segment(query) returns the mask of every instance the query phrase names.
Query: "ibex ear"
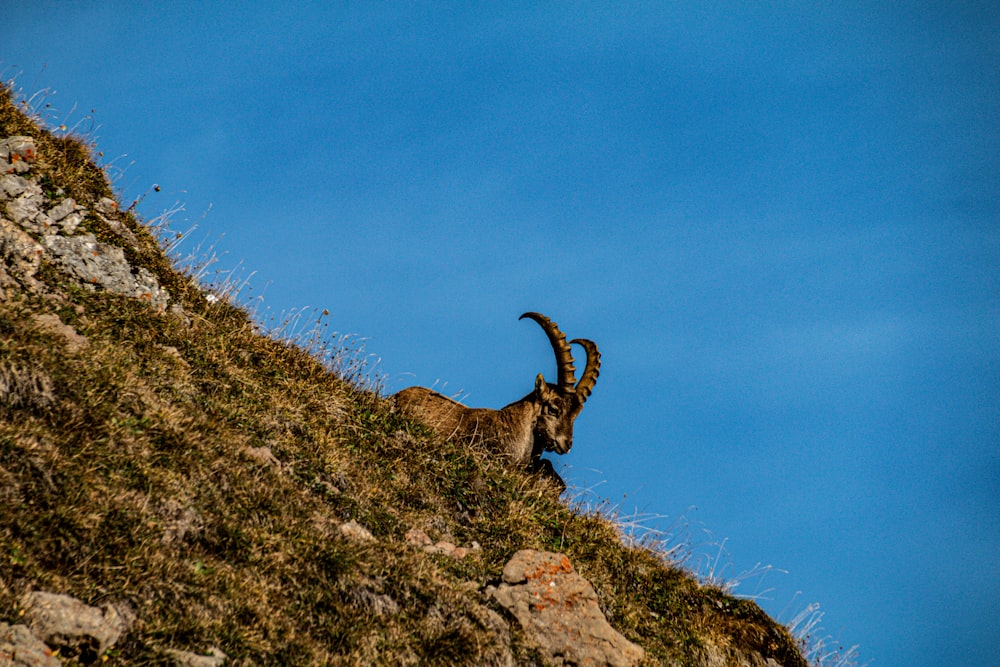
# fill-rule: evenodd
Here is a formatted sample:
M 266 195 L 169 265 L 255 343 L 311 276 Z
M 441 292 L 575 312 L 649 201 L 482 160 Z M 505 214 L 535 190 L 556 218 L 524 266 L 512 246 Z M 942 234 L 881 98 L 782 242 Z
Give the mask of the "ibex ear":
M 537 375 L 535 383 L 535 392 L 539 397 L 544 398 L 548 395 L 550 391 L 542 373 Z

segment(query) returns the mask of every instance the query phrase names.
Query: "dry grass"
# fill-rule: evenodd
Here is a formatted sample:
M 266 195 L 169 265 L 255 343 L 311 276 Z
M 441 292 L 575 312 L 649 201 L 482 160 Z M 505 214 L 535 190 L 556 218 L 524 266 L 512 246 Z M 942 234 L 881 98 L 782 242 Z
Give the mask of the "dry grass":
M 128 212 L 126 222 L 140 243 L 125 250 L 131 264 L 151 270 L 186 315 L 161 314 L 133 299 L 81 289 L 50 265 L 40 273 L 46 292 L 10 294 L 0 307 L 0 621 L 17 622 L 20 596 L 32 588 L 71 594 L 93 605 L 108 602 L 131 608 L 137 619 L 126 640 L 108 654 L 110 664 L 165 664 L 163 649 L 224 650 L 234 664 L 497 664 L 508 649 L 522 665 L 542 662 L 517 630 L 498 626 L 480 592 L 518 548 L 561 550 L 594 585 L 611 625 L 647 650 L 648 664 L 692 665 L 753 650 L 787 665 L 804 665 L 790 636 L 753 603 L 705 586 L 649 548 L 624 546 L 612 521 L 569 509 L 546 482 L 507 468 L 482 453 L 432 438 L 424 429 L 393 414 L 378 393 L 357 380 L 365 376 L 357 354 L 304 337 L 262 335 L 248 314 L 225 299 L 212 301 L 188 272 L 178 271 L 152 235 Z M 26 134 L 35 137 L 41 156 L 36 171 L 54 194 L 60 188 L 86 206 L 112 192 L 81 141 L 53 136 L 36 126 L 5 94 L 0 97 L 0 135 Z M 416 526 L 436 538 L 483 547 L 461 561 L 409 548 L 403 535 Z M 36 323 L 39 313 L 55 314 L 89 341 L 85 348 L 71 348 Z M 358 542 L 341 537 L 337 526 L 352 519 L 369 529 L 378 541 Z M 124 244 L 94 216 L 83 225 L 106 243 Z

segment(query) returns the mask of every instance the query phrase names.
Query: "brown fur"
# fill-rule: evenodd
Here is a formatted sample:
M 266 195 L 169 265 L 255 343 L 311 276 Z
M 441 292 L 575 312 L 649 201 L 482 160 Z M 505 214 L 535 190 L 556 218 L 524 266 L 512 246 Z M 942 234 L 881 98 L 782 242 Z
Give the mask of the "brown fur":
M 573 424 L 591 390 L 599 372 L 600 358 L 596 345 L 586 340 L 573 340 L 586 349 L 589 359 L 581 383 L 575 384 L 572 361 L 564 336 L 553 322 L 535 312 L 522 315 L 537 320 L 549 336 L 560 367 L 560 385 L 548 384 L 540 373 L 536 378 L 534 390 L 525 397 L 498 410 L 468 407 L 431 389 L 415 387 L 405 389 L 392 396 L 399 411 L 422 422 L 442 438 L 481 443 L 496 453 L 506 455 L 512 464 L 553 476 L 562 484 L 550 462 L 541 458 L 543 451 L 550 451 L 563 455 L 572 448 Z

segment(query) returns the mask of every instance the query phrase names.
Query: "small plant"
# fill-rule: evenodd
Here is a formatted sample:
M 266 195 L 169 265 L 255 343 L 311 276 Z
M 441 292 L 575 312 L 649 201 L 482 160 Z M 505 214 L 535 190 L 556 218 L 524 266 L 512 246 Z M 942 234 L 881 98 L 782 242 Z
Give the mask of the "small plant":
M 835 643 L 829 635 L 822 635 L 822 628 L 821 623 L 824 615 L 818 603 L 813 603 L 808 605 L 792 618 L 787 625 L 789 631 L 801 647 L 803 656 L 815 667 L 854 667 L 859 665 L 858 645 L 846 647 L 840 645 L 830 646 Z
M 330 330 L 328 318 L 330 314 L 328 309 L 301 308 L 285 312 L 264 322 L 259 328 L 262 333 L 278 341 L 301 348 L 325 367 L 347 382 L 365 391 L 380 393 L 384 389 L 385 377 L 377 370 L 380 360 L 377 356 L 366 351 L 366 339 L 356 334 L 345 334 Z

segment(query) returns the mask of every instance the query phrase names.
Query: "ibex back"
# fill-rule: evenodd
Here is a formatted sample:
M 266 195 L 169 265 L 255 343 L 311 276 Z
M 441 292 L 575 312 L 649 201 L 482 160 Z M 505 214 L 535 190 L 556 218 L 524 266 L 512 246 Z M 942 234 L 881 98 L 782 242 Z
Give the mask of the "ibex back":
M 573 423 L 593 389 L 600 371 L 600 355 L 596 344 L 587 339 L 575 339 L 567 343 L 565 336 L 554 322 L 539 313 L 529 312 L 520 317 L 534 319 L 547 334 L 555 354 L 558 368 L 558 383 L 548 384 L 541 373 L 537 375 L 534 388 L 527 396 L 498 410 L 467 407 L 450 398 L 423 387 L 411 387 L 394 394 L 393 399 L 400 410 L 425 424 L 442 438 L 481 442 L 493 451 L 506 455 L 512 463 L 552 476 L 562 486 L 562 481 L 552 468 L 551 462 L 540 458 L 544 450 L 564 454 L 571 449 L 573 442 Z M 578 344 L 585 350 L 587 361 L 581 380 L 576 382 L 571 344 Z

